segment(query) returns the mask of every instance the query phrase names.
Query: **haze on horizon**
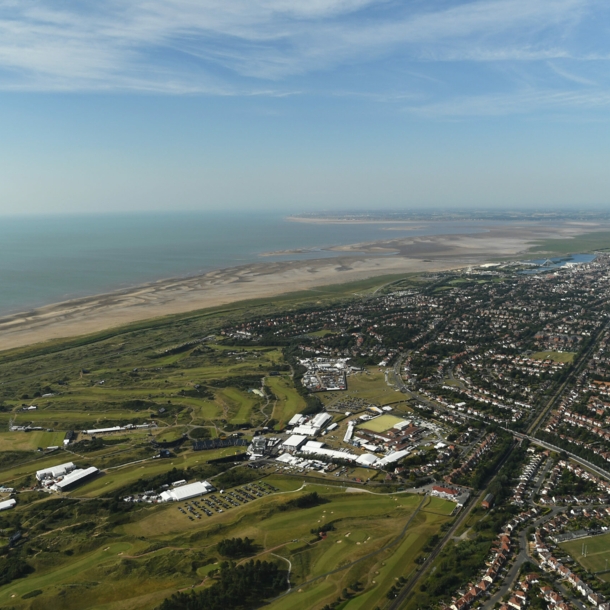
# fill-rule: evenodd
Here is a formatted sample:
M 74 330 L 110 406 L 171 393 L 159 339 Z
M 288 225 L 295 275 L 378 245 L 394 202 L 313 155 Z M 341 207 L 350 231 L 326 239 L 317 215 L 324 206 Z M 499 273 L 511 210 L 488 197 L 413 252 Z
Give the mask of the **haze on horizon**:
M 108 1 L 93 5 L 73 1 L 0 2 L 0 214 L 239 209 L 293 211 L 452 207 L 577 208 L 608 205 L 610 198 L 610 4 L 597 0 L 436 0 L 401 3 L 390 0 L 201 0 Z

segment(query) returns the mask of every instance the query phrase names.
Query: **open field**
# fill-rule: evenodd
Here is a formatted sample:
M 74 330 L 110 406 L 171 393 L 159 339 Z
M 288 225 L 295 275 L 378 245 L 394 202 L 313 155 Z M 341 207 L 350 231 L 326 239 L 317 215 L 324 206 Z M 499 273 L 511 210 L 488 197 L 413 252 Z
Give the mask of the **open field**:
M 368 421 L 362 423 L 357 426 L 359 428 L 381 433 L 391 429 L 394 425 L 404 421 L 400 418 L 392 415 L 385 414 Z
M 279 608 L 286 604 L 318 609 L 337 598 L 343 589 L 358 581 L 361 595 L 383 593 L 411 564 L 422 545 L 448 520 L 452 504 L 445 508 L 429 499 L 398 543 L 378 554 L 368 555 L 395 541 L 422 498 L 410 495 L 348 494 L 333 475 L 320 475 L 320 484 L 298 476 L 271 475 L 239 465 L 213 463 L 220 458 L 232 458 L 244 452 L 244 446 L 194 452 L 191 443 L 195 439 L 228 438 L 237 433 L 247 440 L 271 418 L 279 431 L 291 417 L 311 404 L 298 392 L 281 348 L 262 345 L 236 346 L 217 331 L 245 314 L 241 311 L 219 311 L 143 326 L 132 326 L 116 332 L 0 354 L 0 425 L 39 426 L 44 430 L 0 432 L 0 483 L 20 489 L 17 508 L 0 515 L 0 528 L 10 533 L 18 526 L 25 536 L 12 554 L 23 558 L 34 572 L 0 587 L 0 607 L 22 610 L 136 609 L 151 610 L 176 589 L 209 585 L 208 575 L 219 566 L 217 543 L 224 538 L 248 536 L 256 541 L 257 557 L 292 565 L 291 580 L 296 586 L 320 575 L 314 583 L 272 603 Z M 186 503 L 155 505 L 122 502 L 122 498 L 183 478 L 190 481 L 207 479 L 230 491 L 254 479 L 268 482 L 278 492 L 193 520 L 177 509 Z M 36 470 L 72 460 L 78 467 L 97 466 L 102 472 L 97 476 L 63 495 L 27 491 L 34 483 Z M 396 393 L 386 384 L 383 372 L 373 369 L 352 377 L 354 394 L 381 405 L 396 400 Z M 97 435 L 95 443 L 82 430 L 154 422 L 156 426 Z M 316 491 L 324 501 L 310 508 L 283 507 L 291 498 Z M 46 456 L 37 448 L 62 444 L 66 430 L 76 431 L 76 443 Z M 158 458 L 159 443 L 170 443 L 170 458 Z M 350 476 L 368 479 L 375 472 L 356 468 Z M 326 578 L 325 573 L 355 560 L 357 564 Z M 316 293 L 316 300 L 343 298 L 346 293 L 338 290 L 327 297 Z M 318 537 L 318 527 L 331 522 L 333 526 L 324 539 Z M 359 283 L 360 290 L 373 290 L 381 284 Z M 275 311 L 276 304 L 260 304 L 261 310 Z M 38 409 L 24 412 L 21 406 L 33 404 Z
M 284 556 L 292 565 L 293 592 L 271 604 L 271 608 L 321 608 L 357 579 L 361 582 L 363 596 L 372 595 L 390 586 L 395 578 L 409 571 L 420 548 L 447 518 L 435 510 L 440 507 L 426 499 L 425 504 L 399 543 L 380 553 L 368 556 L 396 538 L 423 498 L 411 495 L 379 496 L 368 494 L 348 494 L 338 486 L 308 485 L 304 490 L 295 480 L 274 476 L 265 479 L 269 484 L 285 490 L 261 498 L 221 514 L 193 522 L 178 510 L 185 502 L 140 508 L 130 512 L 127 520 L 108 523 L 103 510 L 87 514 L 89 529 L 78 528 L 78 519 L 72 521 L 71 529 L 41 529 L 30 541 L 42 549 L 32 561 L 36 567 L 35 573 L 0 588 L 0 607 L 17 609 L 86 608 L 102 609 L 107 607 L 152 609 L 172 590 L 182 587 L 198 586 L 219 560 L 216 544 L 222 539 L 238 535 L 253 538 L 258 546 L 258 557 L 278 561 Z M 281 509 L 289 499 L 317 491 L 322 500 L 316 507 Z M 306 588 L 304 595 L 298 592 L 299 584 L 360 558 L 364 561 L 327 579 L 323 578 Z M 23 517 L 55 500 L 46 498 L 31 505 L 18 508 Z M 334 529 L 322 540 L 311 532 L 324 523 L 333 523 Z M 36 597 L 21 599 L 36 589 L 42 591 Z M 353 608 L 367 608 L 368 598 Z
M 542 352 L 537 352 L 531 355 L 531 358 L 539 360 L 544 360 L 549 359 L 555 362 L 560 362 L 569 363 L 573 362 L 576 352 L 546 351 L 540 351 Z
M 316 581 L 304 588 L 296 587 L 294 592 L 271 604 L 272 610 L 287 610 L 291 608 L 302 610 L 319 607 L 340 597 L 346 584 L 360 583 L 364 591 L 349 601 L 345 607 L 351 610 L 364 610 L 382 604 L 386 593 L 400 576 L 407 577 L 415 566 L 415 559 L 430 536 L 438 532 L 440 525 L 447 519 L 427 511 L 428 498 L 424 506 L 399 543 L 358 563 L 347 570 Z M 372 542 L 367 531 L 353 531 L 336 541 L 337 545 L 342 547 L 341 552 L 345 550 L 344 544 L 356 549 Z M 328 563 L 340 551 L 335 551 L 326 559 Z M 359 558 L 357 551 L 351 560 Z M 329 567 L 335 567 L 334 560 Z
M 381 406 L 394 402 L 401 397 L 393 388 L 389 387 L 385 380 L 385 376 L 384 372 L 375 367 L 370 367 L 363 372 L 348 376 L 347 381 L 347 390 L 319 394 L 320 399 L 327 405 L 332 406 L 333 403 L 343 399 L 347 396 L 351 396 L 365 400 L 373 404 Z
M 610 569 L 610 533 L 607 534 L 583 538 L 563 543 L 559 545 L 587 570 L 592 573 L 601 572 Z M 587 556 L 583 557 L 582 550 L 584 544 L 587 548 Z M 605 580 L 610 580 L 610 572 L 601 576 Z

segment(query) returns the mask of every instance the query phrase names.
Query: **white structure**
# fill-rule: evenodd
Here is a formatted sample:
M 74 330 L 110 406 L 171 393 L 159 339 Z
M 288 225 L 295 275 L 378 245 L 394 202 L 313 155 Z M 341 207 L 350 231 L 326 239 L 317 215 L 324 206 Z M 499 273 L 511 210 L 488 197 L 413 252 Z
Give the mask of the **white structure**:
M 315 415 L 315 416 L 310 423 L 310 425 L 317 428 L 322 428 L 328 421 L 332 420 L 332 416 L 326 412 L 322 412 Z
M 100 471 L 95 467 L 90 467 L 85 469 L 78 469 L 74 470 L 52 485 L 52 489 L 59 491 L 63 491 L 73 485 L 84 482 L 84 480 Z
M 378 459 L 374 454 L 366 453 L 361 455 L 357 458 L 356 462 L 366 467 L 371 467 L 377 463 Z
M 387 455 L 378 461 L 377 465 L 378 467 L 382 467 L 392 463 L 394 463 L 405 457 L 410 453 L 408 449 L 404 449 L 406 450 L 397 451 L 393 453 Z
M 196 482 L 165 491 L 160 494 L 160 499 L 165 502 L 170 501 L 182 501 L 209 493 L 215 490 L 212 484 L 206 481 L 199 482 Z
M 319 435 L 320 428 L 307 424 L 297 426 L 293 430 L 294 434 L 298 435 L 315 436 Z
M 82 434 L 93 435 L 108 434 L 121 431 L 126 431 L 142 429 L 157 427 L 155 422 L 150 423 L 140 424 L 136 425 L 132 424 L 129 424 L 125 426 L 117 426 L 108 428 L 96 429 L 84 430 Z
M 298 425 L 304 421 L 305 417 L 301 414 L 295 414 L 290 420 L 288 423 L 288 426 L 294 426 Z
M 338 426 L 339 424 L 335 422 L 331 424 L 327 427 L 326 432 L 329 432 L 335 430 Z
M 355 422 L 354 421 L 350 421 L 349 423 L 348 421 L 348 425 L 344 438 L 344 442 L 349 442 L 352 438 L 355 426 Z
M 63 476 L 72 471 L 77 467 L 71 462 L 61 464 L 53 467 L 37 471 L 36 476 L 37 480 L 40 481 L 47 479 L 54 479 Z
M 319 443 L 315 443 L 315 446 L 309 446 L 309 443 L 308 443 L 301 448 L 301 452 L 307 454 L 327 457 L 330 459 L 336 459 L 350 461 L 355 461 L 357 457 L 353 454 L 348 452 L 322 448 L 318 447 Z
M 312 441 L 311 440 L 306 442 L 302 449 L 303 450 L 309 449 L 310 450 L 320 449 L 324 447 L 324 442 Z
M 88 435 L 105 434 L 115 432 L 125 429 L 119 426 L 115 426 L 115 427 L 99 429 L 94 429 L 82 431 L 85 432 L 83 433 Z
M 290 453 L 294 453 L 300 449 L 302 445 L 304 445 L 307 440 L 307 436 L 295 434 L 290 436 L 287 440 L 282 443 L 282 446 L 284 450 Z
M 16 504 L 16 500 L 14 499 L 9 499 L 0 503 L 0 511 L 9 510 L 7 509 L 13 508 Z

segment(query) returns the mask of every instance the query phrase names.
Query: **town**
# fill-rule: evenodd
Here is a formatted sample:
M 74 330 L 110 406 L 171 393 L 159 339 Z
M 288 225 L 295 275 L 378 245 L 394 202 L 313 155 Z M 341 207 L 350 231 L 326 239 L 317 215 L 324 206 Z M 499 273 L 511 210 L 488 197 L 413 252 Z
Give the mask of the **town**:
M 83 507 L 98 505 L 100 518 L 89 525 L 108 544 L 124 539 L 137 557 L 139 536 L 157 535 L 154 549 L 204 538 L 221 526 L 233 537 L 256 535 L 266 560 L 290 562 L 292 571 L 268 599 L 271 608 L 488 609 L 610 609 L 610 324 L 610 255 L 599 253 L 582 264 L 535 265 L 517 261 L 393 279 L 367 293 L 250 312 L 176 325 L 173 335 L 154 331 L 102 344 L 97 362 L 83 366 L 77 349 L 69 369 L 37 379 L 27 375 L 30 362 L 6 363 L 1 391 L 4 453 L 0 472 L 0 527 L 7 559 L 13 556 L 24 572 L 0 584 L 0 596 L 44 572 L 43 559 L 61 548 L 65 562 L 85 551 L 77 536 L 55 538 L 55 528 L 73 528 Z M 219 561 L 208 549 L 196 561 L 196 572 L 182 571 L 174 586 L 215 587 L 210 571 Z M 317 564 L 332 541 L 342 544 L 336 586 Z M 291 533 L 272 534 L 280 516 L 296 511 Z M 417 533 L 418 545 L 403 549 L 402 536 L 412 526 Z M 390 503 L 397 512 L 396 530 L 383 521 Z M 61 369 L 53 354 L 36 366 Z M 257 529 L 238 525 L 257 514 Z M 164 597 L 161 587 L 151 608 Z M 353 507 L 344 497 L 359 498 Z

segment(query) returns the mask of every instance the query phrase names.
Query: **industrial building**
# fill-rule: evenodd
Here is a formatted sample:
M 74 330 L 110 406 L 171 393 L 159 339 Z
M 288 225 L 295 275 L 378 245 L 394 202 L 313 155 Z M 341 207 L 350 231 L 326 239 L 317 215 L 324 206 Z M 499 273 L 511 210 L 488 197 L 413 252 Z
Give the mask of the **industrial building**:
M 173 501 L 181 501 L 209 493 L 215 490 L 214 486 L 210 483 L 206 481 L 201 481 L 173 488 L 174 489 L 163 491 L 160 495 L 160 500 L 164 502 Z
M 52 485 L 52 489 L 56 491 L 64 491 L 74 485 L 82 483 L 87 479 L 99 472 L 98 468 L 94 467 L 90 467 L 85 469 L 78 469 L 74 470 Z

